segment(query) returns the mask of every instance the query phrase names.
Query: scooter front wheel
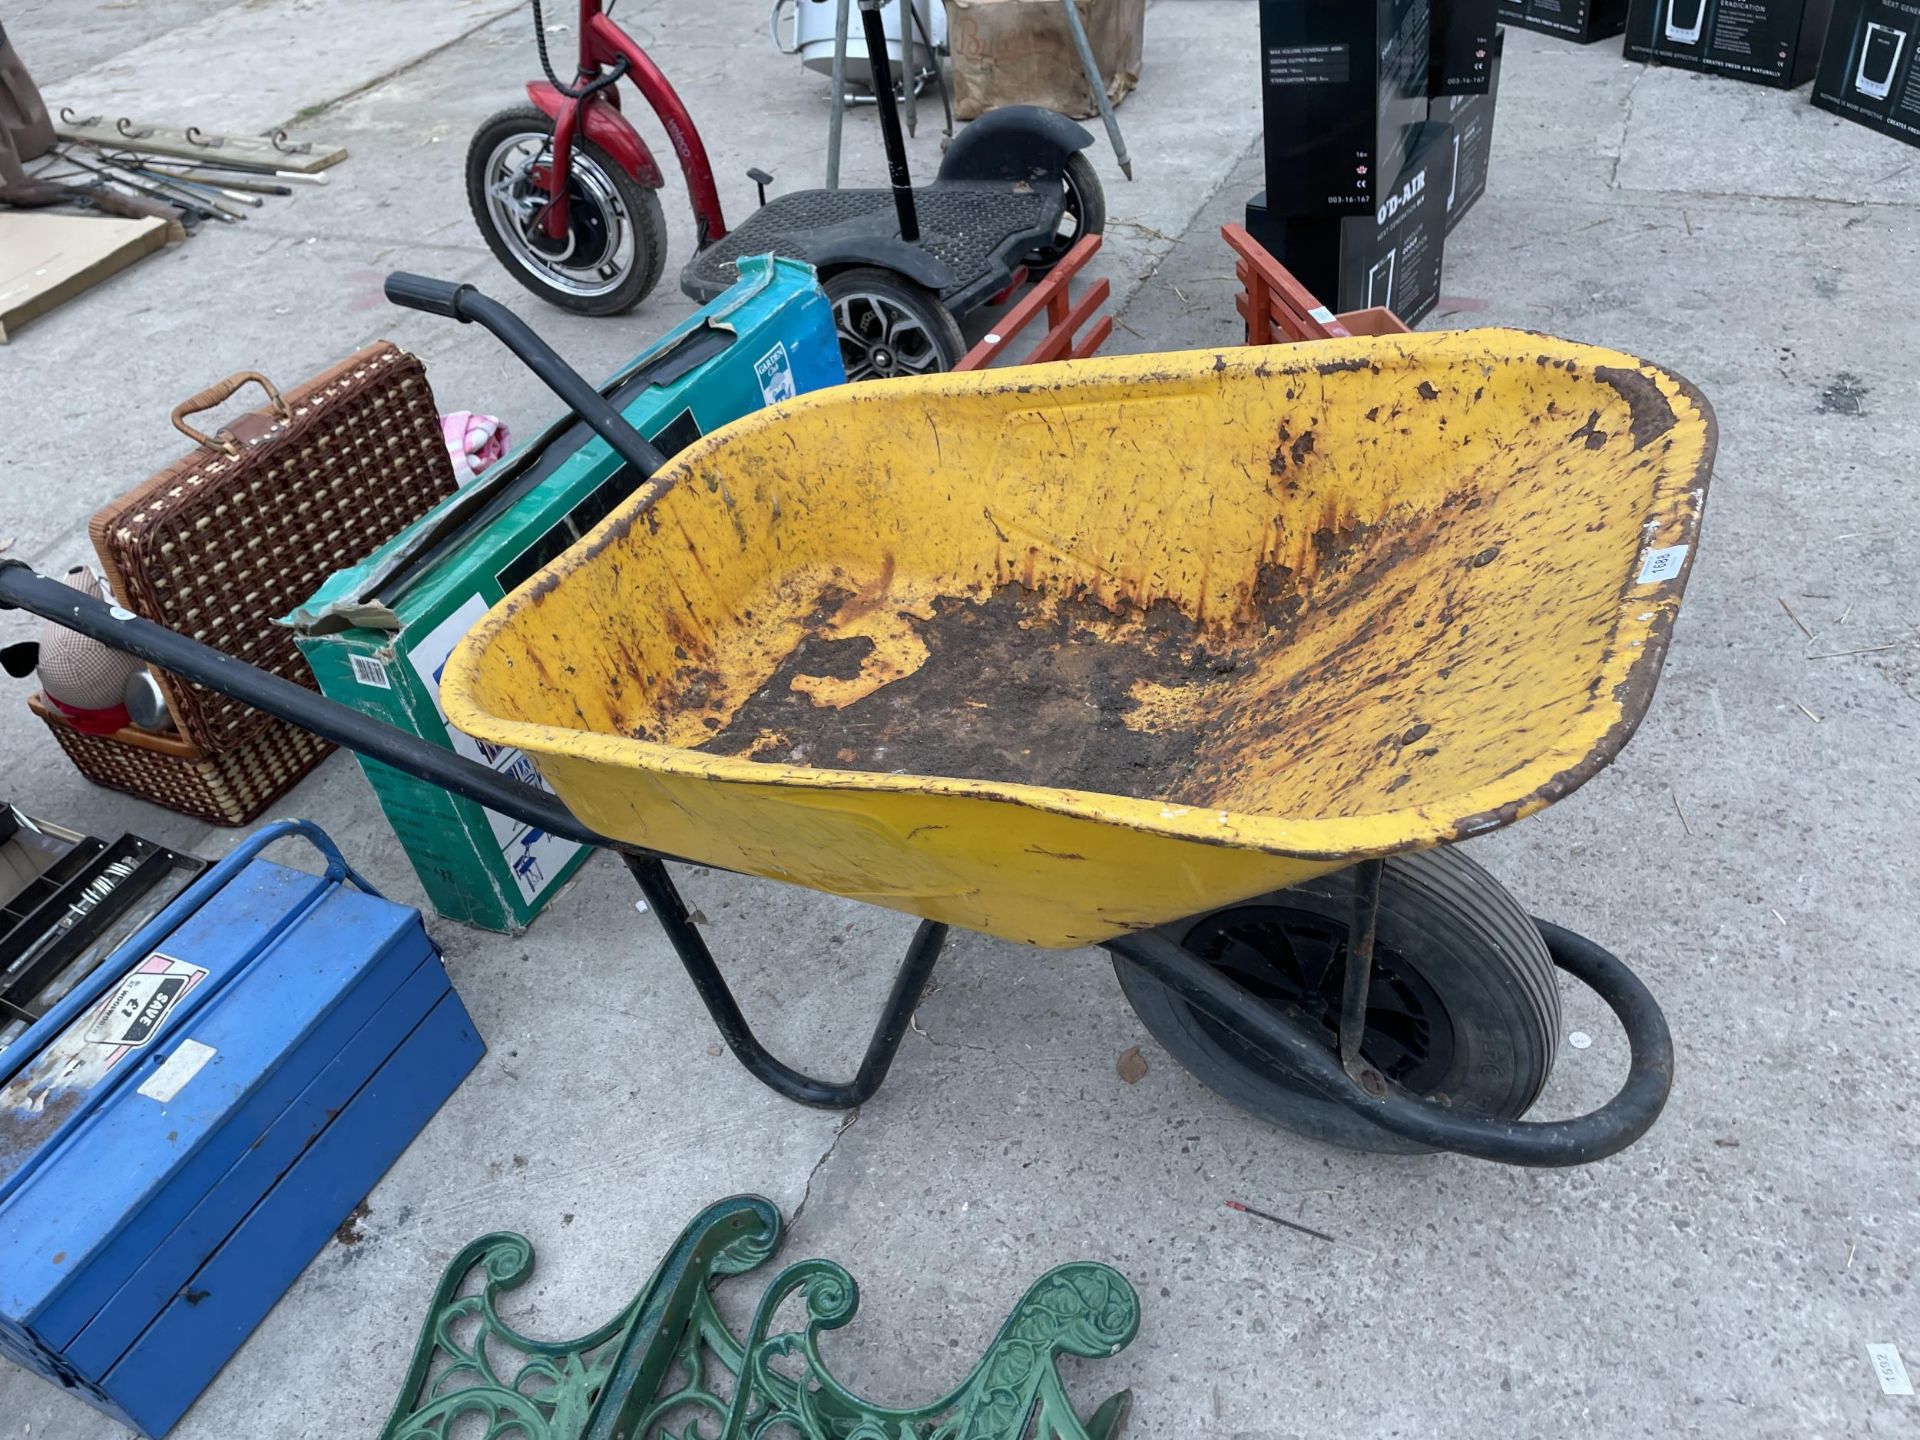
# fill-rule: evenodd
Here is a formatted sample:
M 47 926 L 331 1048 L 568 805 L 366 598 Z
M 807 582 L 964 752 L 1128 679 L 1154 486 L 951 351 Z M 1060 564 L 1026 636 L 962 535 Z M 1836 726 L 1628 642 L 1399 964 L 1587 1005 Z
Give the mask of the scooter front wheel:
M 479 126 L 468 149 L 466 176 L 470 209 L 491 251 L 520 283 L 549 302 L 580 314 L 607 315 L 627 311 L 651 292 L 663 273 L 667 241 L 664 217 L 656 194 L 621 168 L 603 149 L 583 139 L 576 140 L 565 199 L 568 221 L 566 236 L 558 241 L 546 234 L 544 219 L 550 199 L 539 179 L 551 159 L 552 121 L 538 108 L 526 104 L 501 111 Z
M 966 345 L 958 324 L 934 292 L 892 271 L 869 265 L 836 271 L 822 282 L 832 309 L 843 362 L 849 382 L 948 371 L 965 355 Z

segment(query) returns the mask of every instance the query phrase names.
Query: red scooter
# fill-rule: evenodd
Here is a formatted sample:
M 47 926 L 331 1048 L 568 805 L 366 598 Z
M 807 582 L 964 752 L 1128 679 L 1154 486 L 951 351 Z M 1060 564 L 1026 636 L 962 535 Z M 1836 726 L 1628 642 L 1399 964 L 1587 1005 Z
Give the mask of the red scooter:
M 629 78 L 660 118 L 684 172 L 701 248 L 728 233 L 710 164 L 697 128 L 667 78 L 638 44 L 607 15 L 612 0 L 579 0 L 578 69 L 573 85 L 562 85 L 548 57 L 542 5 L 534 0 L 533 17 L 542 68 L 549 78 L 526 86 L 530 104 L 503 109 L 481 124 L 469 147 L 466 166 L 469 204 L 489 247 L 512 275 L 536 294 L 570 311 L 599 315 L 623 312 L 651 293 L 663 270 L 668 243 L 658 192 L 665 182 L 661 169 L 643 138 L 621 113 L 618 81 Z
M 579 0 L 579 65 L 572 85 L 562 84 L 548 59 L 540 0 L 534 0 L 534 20 L 545 81 L 528 85 L 529 104 L 500 112 L 480 126 L 468 151 L 469 204 L 490 247 L 516 280 L 567 310 L 596 315 L 624 312 L 651 292 L 663 271 L 667 238 L 657 191 L 664 183 L 659 164 L 620 109 L 618 81 L 629 77 L 659 117 L 680 160 L 695 218 L 697 249 L 681 273 L 682 290 L 704 303 L 733 283 L 735 258 L 767 252 L 813 263 L 831 302 L 850 379 L 946 370 L 965 352 L 957 318 L 1003 295 L 1023 278 L 1044 273 L 1080 236 L 1103 230 L 1106 206 L 1099 182 L 1082 151 L 1094 137 L 1068 117 L 1027 105 L 999 108 L 973 122 L 953 140 L 931 185 L 912 186 L 891 83 L 877 0 L 859 0 L 892 182 L 890 188 L 794 191 L 766 200 L 767 175 L 748 172 L 761 186 L 761 208 L 734 232 L 726 225 L 708 157 L 692 119 L 659 67 L 606 13 L 613 0 Z

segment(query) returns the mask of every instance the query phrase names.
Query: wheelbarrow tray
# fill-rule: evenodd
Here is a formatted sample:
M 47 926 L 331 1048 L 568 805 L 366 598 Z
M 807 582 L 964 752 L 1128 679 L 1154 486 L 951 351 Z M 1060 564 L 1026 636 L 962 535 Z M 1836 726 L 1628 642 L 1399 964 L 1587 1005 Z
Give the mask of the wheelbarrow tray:
M 837 388 L 763 410 L 695 443 L 591 534 L 494 609 L 452 655 L 441 692 L 450 720 L 485 743 L 522 748 L 580 821 L 616 839 L 1045 947 L 1097 942 L 1261 894 L 1358 861 L 1477 835 L 1534 812 L 1581 785 L 1623 746 L 1649 703 L 1692 556 L 1715 442 L 1711 412 L 1691 384 L 1629 355 L 1522 332 L 1483 330 L 1102 360 Z M 828 768 L 837 725 L 928 665 L 932 620 L 988 614 L 997 605 L 1014 616 L 1003 629 L 1108 675 L 1124 692 L 1081 749 L 1190 736 L 1114 793 L 1019 778 Z M 715 753 L 749 705 L 791 704 L 797 692 L 821 713 L 801 744 L 774 727 L 740 754 Z M 1014 742 L 1038 720 L 986 662 L 961 698 Z M 807 657 L 861 639 L 859 667 Z

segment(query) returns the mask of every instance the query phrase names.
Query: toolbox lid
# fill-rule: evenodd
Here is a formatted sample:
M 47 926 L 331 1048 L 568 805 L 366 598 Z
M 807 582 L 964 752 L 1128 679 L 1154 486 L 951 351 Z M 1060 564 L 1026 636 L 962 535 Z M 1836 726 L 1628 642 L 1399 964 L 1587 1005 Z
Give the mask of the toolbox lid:
M 29 1326 L 68 1286 L 96 1290 L 103 1302 L 124 1276 L 92 1273 L 94 1259 L 179 1179 L 239 1104 L 268 1081 L 299 1042 L 411 933 L 425 943 L 416 912 L 323 878 L 255 859 L 154 945 L 146 933 L 104 966 L 47 1020 L 60 1028 L 7 1052 L 19 1060 L 0 1087 L 0 1327 Z M 218 1175 L 195 1177 L 187 1187 L 205 1189 Z M 83 1300 L 76 1313 L 90 1314 L 97 1305 Z

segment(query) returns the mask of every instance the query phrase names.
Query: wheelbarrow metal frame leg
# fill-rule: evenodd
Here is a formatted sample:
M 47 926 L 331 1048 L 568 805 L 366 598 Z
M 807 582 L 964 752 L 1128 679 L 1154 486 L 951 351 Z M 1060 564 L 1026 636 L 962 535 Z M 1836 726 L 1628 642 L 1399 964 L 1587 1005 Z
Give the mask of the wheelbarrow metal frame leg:
M 885 1079 L 944 947 L 949 927 L 932 921 L 921 921 L 909 945 L 855 1076 L 850 1082 L 832 1082 L 808 1075 L 779 1060 L 758 1040 L 694 922 L 664 863 L 656 857 L 628 854 L 622 857 L 640 886 L 687 973 L 735 1058 L 759 1081 L 789 1100 L 820 1109 L 852 1109 L 871 1099 Z
M 1386 863 L 1378 858 L 1362 862 L 1354 871 L 1354 890 L 1343 977 L 1343 994 L 1338 1033 L 1341 1066 L 1350 1078 L 1375 1099 L 1387 1093 L 1385 1077 L 1361 1056 L 1368 1007 L 1382 883 Z
M 1585 1115 L 1562 1121 L 1497 1120 L 1466 1115 L 1392 1087 L 1376 1098 L 1348 1076 L 1337 1054 L 1302 1026 L 1166 936 L 1150 932 L 1116 938 L 1105 946 L 1142 967 L 1221 1023 L 1281 1059 L 1312 1087 L 1394 1134 L 1434 1148 L 1510 1164 L 1552 1168 L 1589 1163 L 1617 1153 L 1644 1135 L 1660 1114 L 1671 1087 L 1674 1062 L 1672 1038 L 1656 1001 L 1626 964 L 1595 943 L 1558 925 L 1534 920 L 1556 965 L 1597 993 L 1622 1023 L 1631 1051 L 1627 1080 L 1609 1102 Z

